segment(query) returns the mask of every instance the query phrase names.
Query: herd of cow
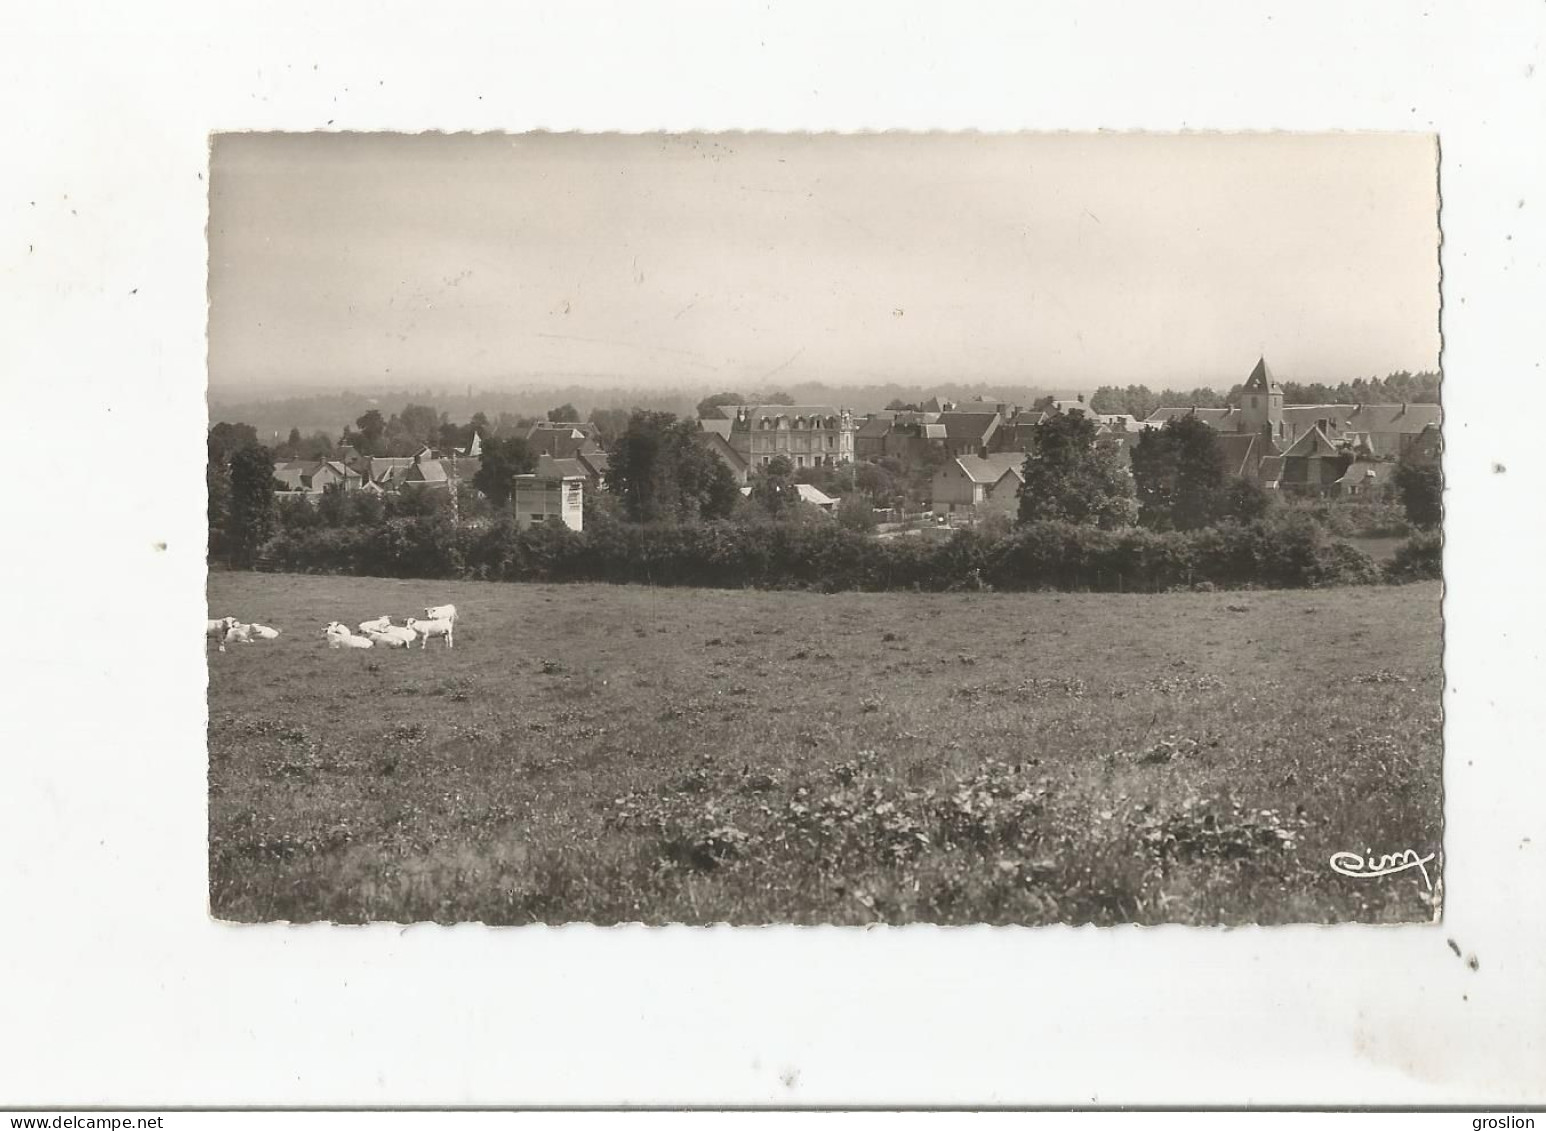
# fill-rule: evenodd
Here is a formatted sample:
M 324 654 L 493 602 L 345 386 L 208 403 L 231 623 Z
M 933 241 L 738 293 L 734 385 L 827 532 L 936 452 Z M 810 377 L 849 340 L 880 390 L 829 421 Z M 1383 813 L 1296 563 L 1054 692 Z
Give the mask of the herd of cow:
M 394 625 L 387 615 L 360 624 L 358 636 L 345 625 L 334 620 L 324 627 L 322 634 L 331 649 L 362 649 L 376 646 L 408 648 L 418 639 L 425 650 L 431 638 L 444 638 L 447 648 L 454 647 L 454 630 L 457 618 L 455 605 L 446 605 L 425 607 L 423 618 L 407 617 L 404 625 Z M 217 640 L 219 652 L 225 652 L 227 643 L 250 643 L 278 638 L 280 630 L 266 625 L 240 622 L 236 617 L 225 617 L 207 620 L 207 639 Z

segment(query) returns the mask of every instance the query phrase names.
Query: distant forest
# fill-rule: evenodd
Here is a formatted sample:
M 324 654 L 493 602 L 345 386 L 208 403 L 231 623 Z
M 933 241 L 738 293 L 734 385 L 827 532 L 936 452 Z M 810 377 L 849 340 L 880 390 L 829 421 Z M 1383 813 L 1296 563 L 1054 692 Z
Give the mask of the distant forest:
M 931 386 L 893 384 L 833 385 L 806 382 L 767 390 L 729 390 L 706 388 L 647 389 L 577 385 L 502 391 L 385 390 L 378 394 L 350 392 L 237 399 L 229 393 L 210 391 L 210 420 L 237 420 L 253 425 L 260 443 L 271 443 L 296 429 L 309 436 L 320 432 L 336 438 L 372 408 L 388 412 L 390 405 L 406 402 L 431 407 L 441 416 L 468 420 L 477 414 L 508 429 L 515 422 L 547 418 L 555 406 L 571 406 L 582 421 L 636 408 L 694 416 L 701 402 L 744 396 L 744 403 L 834 404 L 852 408 L 859 416 L 894 403 L 921 403 L 932 397 L 963 403 L 979 400 L 1031 407 L 1052 395 L 1046 387 L 948 383 Z M 1337 384 L 1282 382 L 1287 404 L 1340 403 L 1439 403 L 1439 374 L 1402 372 Z M 1219 407 L 1239 403 L 1241 384 L 1222 392 L 1206 387 L 1183 391 L 1166 389 L 1156 392 L 1142 385 L 1101 386 L 1088 398 L 1094 412 L 1129 413 L 1142 419 L 1161 406 Z
M 1290 405 L 1320 404 L 1439 403 L 1440 374 L 1427 371 L 1415 373 L 1399 371 L 1382 378 L 1359 379 L 1334 385 L 1280 381 L 1284 394 L 1284 403 Z M 1239 405 L 1244 384 L 1236 384 L 1223 394 L 1205 386 L 1184 393 L 1168 389 L 1156 393 L 1144 385 L 1102 386 L 1089 398 L 1092 409 L 1098 413 L 1127 413 L 1143 420 L 1160 407 L 1222 407 Z

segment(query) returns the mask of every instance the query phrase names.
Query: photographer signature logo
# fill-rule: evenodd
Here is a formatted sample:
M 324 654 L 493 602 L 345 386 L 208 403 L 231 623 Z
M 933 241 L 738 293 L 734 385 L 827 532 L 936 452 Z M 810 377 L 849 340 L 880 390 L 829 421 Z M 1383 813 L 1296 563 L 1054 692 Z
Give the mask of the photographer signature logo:
M 1413 850 L 1407 849 L 1398 853 L 1376 856 L 1368 849 L 1363 857 L 1354 852 L 1342 851 L 1332 855 L 1329 862 L 1332 870 L 1342 875 L 1357 878 L 1369 878 L 1390 875 L 1415 868 L 1420 872 L 1429 891 L 1433 891 L 1433 885 L 1426 866 L 1436 859 L 1436 852 L 1421 857 Z

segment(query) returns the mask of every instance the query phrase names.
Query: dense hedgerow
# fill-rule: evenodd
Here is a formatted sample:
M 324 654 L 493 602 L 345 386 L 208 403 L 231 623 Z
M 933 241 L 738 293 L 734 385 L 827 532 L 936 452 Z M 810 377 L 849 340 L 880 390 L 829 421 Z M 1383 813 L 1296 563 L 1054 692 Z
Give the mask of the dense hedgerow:
M 1437 531 L 1418 531 L 1397 549 L 1391 561 L 1386 564 L 1384 572 L 1387 580 L 1400 583 L 1423 580 L 1436 580 L 1442 578 L 1442 535 Z
M 1216 526 L 1189 532 L 1155 532 L 1135 527 L 1111 530 L 1049 522 L 1022 525 L 1003 535 L 961 530 L 946 540 L 907 538 L 879 539 L 826 522 L 710 522 L 674 525 L 634 525 L 600 514 L 583 533 L 552 525 L 521 530 L 508 517 L 482 527 L 457 527 L 442 517 L 395 518 L 373 526 L 286 532 L 265 546 L 265 556 L 280 568 L 300 572 L 350 573 L 394 577 L 457 578 L 510 581 L 590 581 L 700 587 L 878 591 L 908 589 L 1155 591 L 1194 586 L 1292 588 L 1377 582 L 1382 576 L 1368 554 L 1329 539 L 1321 525 L 1303 517 Z M 1411 571 L 1425 550 L 1404 548 L 1399 578 L 1428 575 Z

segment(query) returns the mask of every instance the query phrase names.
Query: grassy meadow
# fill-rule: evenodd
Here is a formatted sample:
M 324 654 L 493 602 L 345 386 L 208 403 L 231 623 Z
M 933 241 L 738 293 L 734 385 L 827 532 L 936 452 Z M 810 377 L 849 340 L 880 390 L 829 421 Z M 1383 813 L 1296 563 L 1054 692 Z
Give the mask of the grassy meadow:
M 731 923 L 1241 923 L 1431 920 L 1439 904 L 1415 870 L 1375 879 L 1338 876 L 1326 864 L 1335 851 L 1438 852 L 1441 843 L 1440 584 L 1322 590 L 1113 595 L 758 592 L 589 585 L 555 586 L 215 572 L 209 580 L 210 612 L 278 626 L 283 636 L 209 655 L 209 858 L 211 913 L 228 920 Z M 461 612 L 455 649 L 330 651 L 319 634 L 325 621 L 406 615 L 448 601 Z

